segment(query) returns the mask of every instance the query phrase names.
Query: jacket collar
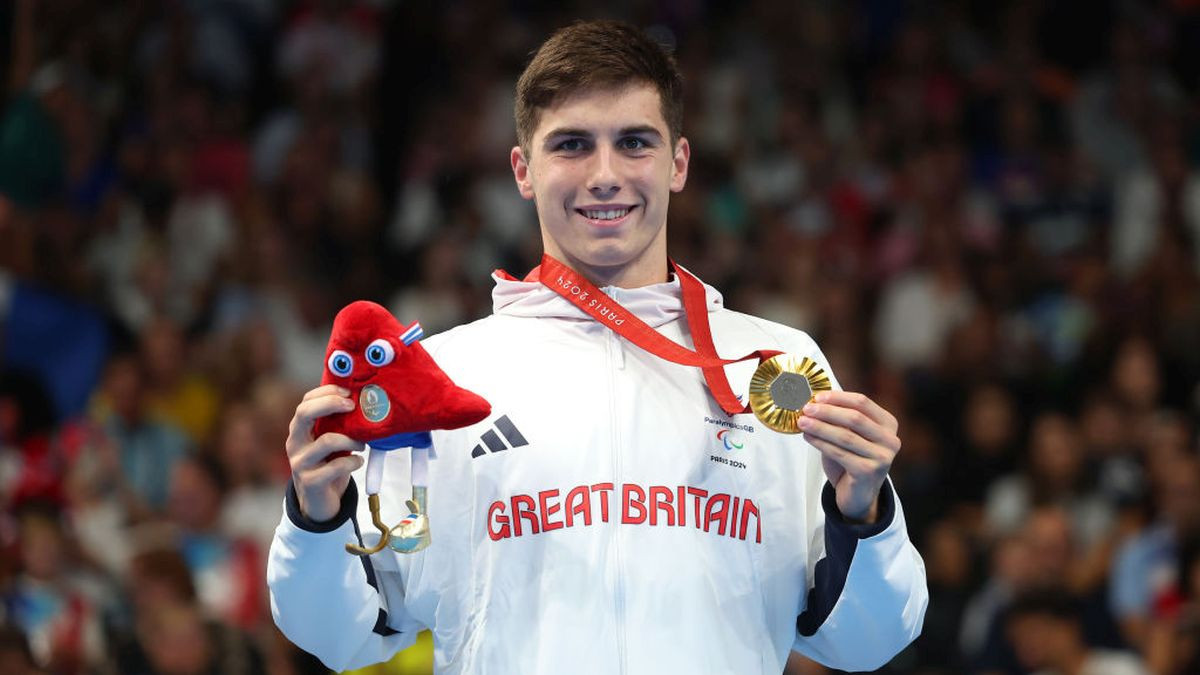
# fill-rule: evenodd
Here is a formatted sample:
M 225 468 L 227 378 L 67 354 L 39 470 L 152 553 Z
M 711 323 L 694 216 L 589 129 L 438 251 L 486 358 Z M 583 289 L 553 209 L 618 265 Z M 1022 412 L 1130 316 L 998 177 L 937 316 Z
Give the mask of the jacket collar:
M 539 282 L 536 268 L 520 281 L 500 269 L 492 274 L 495 284 L 492 294 L 494 314 L 514 316 L 569 319 L 591 321 L 590 316 Z M 670 281 L 636 288 L 602 287 L 603 292 L 652 327 L 657 328 L 684 316 L 681 288 L 678 280 L 672 273 Z M 723 296 L 714 288 L 705 283 L 706 305 L 711 313 L 723 308 Z

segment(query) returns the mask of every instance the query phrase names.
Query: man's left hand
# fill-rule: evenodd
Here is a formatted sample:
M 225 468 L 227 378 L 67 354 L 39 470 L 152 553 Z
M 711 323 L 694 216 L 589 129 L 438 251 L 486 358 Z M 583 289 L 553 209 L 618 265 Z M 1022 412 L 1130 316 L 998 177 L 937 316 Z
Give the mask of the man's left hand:
M 821 452 L 824 471 L 835 490 L 837 504 L 843 516 L 850 522 L 871 523 L 877 519 L 878 495 L 892 463 L 901 446 L 896 418 L 865 395 L 851 392 L 828 391 L 817 394 L 814 401 L 806 405 L 797 425 L 807 441 Z

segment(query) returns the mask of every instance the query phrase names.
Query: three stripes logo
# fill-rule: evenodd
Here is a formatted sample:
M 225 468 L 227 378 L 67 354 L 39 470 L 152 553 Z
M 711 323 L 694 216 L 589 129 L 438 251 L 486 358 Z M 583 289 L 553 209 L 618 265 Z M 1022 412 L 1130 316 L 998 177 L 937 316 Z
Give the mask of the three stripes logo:
M 472 458 L 477 458 L 482 456 L 487 452 L 495 453 L 527 445 L 529 443 L 505 414 L 494 422 L 495 429 L 490 429 L 481 435 L 481 442 L 475 446 L 471 454 Z M 500 439 L 502 434 L 504 440 Z

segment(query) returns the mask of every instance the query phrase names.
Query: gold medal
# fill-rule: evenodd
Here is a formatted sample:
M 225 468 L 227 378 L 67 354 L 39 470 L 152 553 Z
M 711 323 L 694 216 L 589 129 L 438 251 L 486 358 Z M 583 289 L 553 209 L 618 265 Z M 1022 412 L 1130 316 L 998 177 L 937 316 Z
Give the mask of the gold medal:
M 809 358 L 798 359 L 781 353 L 765 361 L 758 366 L 750 382 L 749 395 L 751 408 L 758 419 L 773 430 L 782 433 L 798 433 L 797 421 L 803 414 L 801 410 L 817 392 L 831 390 L 832 386 L 829 377 L 817 363 Z

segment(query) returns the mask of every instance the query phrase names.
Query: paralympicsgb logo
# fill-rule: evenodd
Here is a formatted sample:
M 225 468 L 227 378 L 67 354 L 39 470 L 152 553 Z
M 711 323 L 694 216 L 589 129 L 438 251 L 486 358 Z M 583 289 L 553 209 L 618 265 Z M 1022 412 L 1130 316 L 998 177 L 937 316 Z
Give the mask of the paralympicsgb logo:
M 732 451 L 736 449 L 742 449 L 745 444 L 736 442 L 736 437 L 727 429 L 722 429 L 717 432 L 716 435 L 717 440 L 721 441 L 726 451 Z

